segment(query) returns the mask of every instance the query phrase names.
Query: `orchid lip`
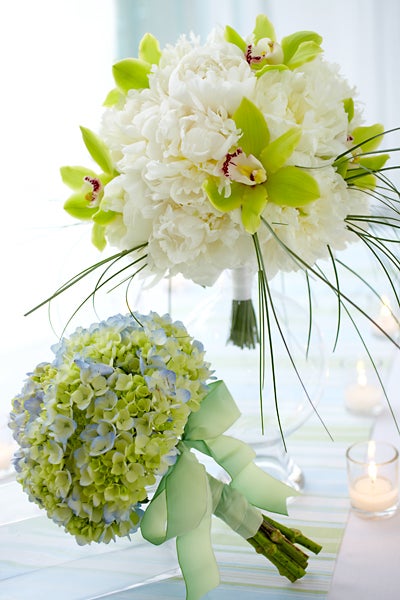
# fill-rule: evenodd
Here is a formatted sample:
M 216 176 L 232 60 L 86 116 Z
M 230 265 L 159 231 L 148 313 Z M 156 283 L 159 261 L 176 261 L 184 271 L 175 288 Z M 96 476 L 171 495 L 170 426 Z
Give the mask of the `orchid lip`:
M 246 155 L 241 148 L 237 148 L 235 151 L 226 155 L 224 162 L 222 166 L 222 171 L 226 177 L 236 182 L 251 186 L 257 185 L 265 182 L 267 178 L 266 172 L 261 162 L 252 154 Z

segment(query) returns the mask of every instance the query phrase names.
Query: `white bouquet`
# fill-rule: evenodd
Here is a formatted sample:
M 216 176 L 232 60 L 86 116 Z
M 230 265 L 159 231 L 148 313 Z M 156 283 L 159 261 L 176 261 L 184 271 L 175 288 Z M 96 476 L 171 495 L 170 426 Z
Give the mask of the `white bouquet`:
M 108 244 L 120 250 L 120 256 L 137 253 L 132 273 L 140 271 L 157 279 L 179 274 L 203 286 L 212 286 L 223 271 L 230 268 L 243 286 L 234 306 L 232 341 L 241 346 L 253 346 L 257 334 L 248 287 L 258 270 L 265 304 L 267 283 L 277 272 L 302 270 L 324 280 L 314 267 L 319 259 L 335 260 L 334 253 L 361 238 L 367 245 L 372 236 L 375 244 L 388 250 L 387 236 L 365 231 L 375 218 L 371 214 L 371 199 L 384 203 L 393 212 L 380 224 L 394 228 L 398 212 L 396 204 L 386 201 L 390 186 L 383 174 L 389 155 L 377 149 L 385 131 L 381 125 L 364 126 L 354 90 L 340 74 L 337 66 L 324 60 L 319 34 L 308 31 L 297 32 L 277 42 L 274 28 L 266 16 L 259 15 L 253 33 L 245 40 L 229 26 L 212 31 L 203 45 L 196 36 L 181 36 L 175 45 L 167 45 L 162 51 L 153 35 L 146 34 L 139 45 L 139 58 L 127 58 L 114 65 L 113 72 L 117 87 L 107 97 L 99 135 L 82 127 L 83 139 L 100 172 L 81 167 L 62 167 L 63 181 L 75 191 L 64 206 L 73 217 L 93 222 L 92 242 L 101 250 Z M 327 284 L 340 294 L 336 280 Z M 242 331 L 246 321 L 250 331 Z M 376 187 L 376 174 L 381 184 Z

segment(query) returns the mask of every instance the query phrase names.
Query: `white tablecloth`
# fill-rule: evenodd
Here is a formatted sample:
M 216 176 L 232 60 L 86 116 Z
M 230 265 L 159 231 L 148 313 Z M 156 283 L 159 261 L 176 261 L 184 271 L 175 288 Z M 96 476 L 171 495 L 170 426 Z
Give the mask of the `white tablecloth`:
M 390 519 L 382 520 L 365 520 L 350 512 L 341 547 L 338 556 L 329 594 L 328 600 L 381 600 L 398 600 L 400 596 L 400 565 L 399 561 L 400 523 L 400 512 Z M 373 439 L 391 442 L 398 448 L 400 447 L 400 437 L 395 425 L 393 418 L 388 409 L 383 412 L 377 419 L 372 434 Z M 390 379 L 387 388 L 395 402 L 393 409 L 399 408 L 400 400 L 399 374 L 400 370 L 400 357 L 398 357 L 393 366 Z

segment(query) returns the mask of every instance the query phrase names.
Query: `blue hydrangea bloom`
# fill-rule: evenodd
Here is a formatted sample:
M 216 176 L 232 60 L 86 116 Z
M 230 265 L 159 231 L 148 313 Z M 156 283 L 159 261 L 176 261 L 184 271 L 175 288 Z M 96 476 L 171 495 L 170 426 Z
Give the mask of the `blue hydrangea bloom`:
M 68 338 L 64 338 L 52 347 L 55 359 L 50 363 L 41 363 L 29 374 L 21 393 L 15 396 L 9 423 L 19 447 L 14 459 L 17 478 L 32 501 L 45 509 L 49 517 L 77 538 L 78 543 L 105 542 L 130 534 L 137 530 L 150 489 L 176 460 L 178 453 L 177 447 L 190 413 L 198 409 L 207 392 L 207 382 L 212 374 L 205 360 L 203 346 L 191 338 L 182 323 L 172 321 L 169 315 L 150 314 L 143 315 L 115 315 L 86 329 L 80 327 Z

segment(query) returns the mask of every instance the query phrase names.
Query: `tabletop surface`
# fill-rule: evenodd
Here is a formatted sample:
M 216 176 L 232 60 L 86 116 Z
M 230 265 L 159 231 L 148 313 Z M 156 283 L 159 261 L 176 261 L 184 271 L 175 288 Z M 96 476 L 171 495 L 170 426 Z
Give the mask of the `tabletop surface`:
M 397 550 L 394 544 L 400 533 L 400 515 L 386 521 L 365 522 L 350 512 L 346 474 L 345 452 L 349 444 L 375 436 L 391 440 L 399 447 L 399 439 L 387 406 L 378 418 L 350 414 L 344 406 L 344 392 L 349 383 L 349 367 L 352 350 L 348 349 L 331 362 L 329 379 L 318 410 L 334 441 L 330 440 L 316 415 L 312 415 L 305 424 L 286 439 L 288 452 L 301 468 L 305 477 L 302 495 L 289 502 L 289 518 L 279 516 L 278 520 L 299 528 L 324 547 L 318 556 L 311 555 L 307 574 L 303 579 L 293 584 L 283 579 L 263 557 L 258 556 L 248 544 L 218 520 L 214 518 L 212 530 L 214 548 L 221 576 L 221 584 L 204 597 L 208 600 L 306 600 L 317 597 L 321 600 L 354 600 L 354 598 L 396 600 L 399 579 L 394 560 Z M 30 503 L 20 487 L 11 477 L 0 479 L 0 600 L 26 600 L 28 592 L 30 600 L 94 600 L 98 598 L 154 600 L 177 600 L 185 597 L 185 587 L 179 571 L 173 541 L 158 548 L 143 542 L 138 535 L 106 546 L 81 547 Z M 390 397 L 398 397 L 396 378 L 400 364 L 398 353 L 385 341 L 378 340 L 376 344 L 386 375 L 387 388 L 397 392 Z M 380 594 L 384 580 L 385 595 Z

